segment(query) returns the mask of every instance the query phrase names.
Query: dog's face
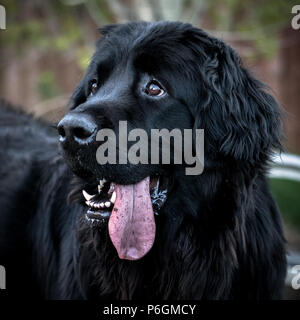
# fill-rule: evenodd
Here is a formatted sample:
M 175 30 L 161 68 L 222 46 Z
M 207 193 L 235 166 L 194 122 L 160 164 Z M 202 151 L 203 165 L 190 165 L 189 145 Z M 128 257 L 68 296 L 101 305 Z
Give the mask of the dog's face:
M 181 44 L 177 44 L 171 33 L 170 40 L 164 39 L 164 32 L 155 39 L 155 30 L 160 31 L 158 27 L 152 29 L 145 24 L 129 26 L 116 26 L 103 31 L 105 34 L 98 43 L 96 52 L 93 57 L 86 75 L 73 95 L 74 105 L 60 129 L 66 158 L 76 174 L 85 178 L 90 176 L 98 180 L 103 178 L 122 184 L 134 184 L 146 177 L 161 173 L 165 169 L 158 165 L 132 165 L 128 164 L 115 166 L 107 165 L 99 166 L 96 160 L 96 150 L 99 146 L 94 136 L 99 129 L 110 128 L 114 130 L 118 138 L 119 121 L 127 121 L 128 131 L 137 128 L 143 129 L 148 133 L 152 128 L 181 129 L 193 127 L 194 121 L 193 115 L 187 106 L 191 104 L 191 93 L 196 92 L 196 86 L 187 79 L 188 70 L 183 70 L 178 66 L 184 64 L 186 59 L 193 59 L 190 51 Z M 89 128 L 92 132 L 91 136 L 86 137 L 89 133 L 74 129 L 72 122 L 78 120 L 74 119 L 85 119 Z M 68 139 L 67 125 L 71 125 L 73 139 Z M 178 56 L 174 54 L 175 46 L 178 46 L 179 52 Z M 170 32 L 177 31 L 171 29 L 166 31 Z
M 87 219 L 91 224 L 96 226 L 108 220 L 110 237 L 121 258 L 132 259 L 139 259 L 149 251 L 153 243 L 155 235 L 155 224 L 153 212 L 158 212 L 166 201 L 166 195 L 170 196 L 175 175 L 185 180 L 183 166 L 156 163 L 138 164 L 127 163 L 122 165 L 118 156 L 121 143 L 116 145 L 116 164 L 109 163 L 100 165 L 96 158 L 97 150 L 103 142 L 97 141 L 97 133 L 103 129 L 112 129 L 119 141 L 119 121 L 126 121 L 128 130 L 143 129 L 147 134 L 153 129 L 178 129 L 182 132 L 186 129 L 204 129 L 205 137 L 205 159 L 208 169 L 220 169 L 226 166 L 226 162 L 252 164 L 265 161 L 271 147 L 279 145 L 277 108 L 274 100 L 262 90 L 262 85 L 241 68 L 239 59 L 229 47 L 198 29 L 186 24 L 161 22 L 159 23 L 137 23 L 109 26 L 102 30 L 103 37 L 99 41 L 86 75 L 73 94 L 71 109 L 58 125 L 59 134 L 64 156 L 74 173 L 86 182 Z

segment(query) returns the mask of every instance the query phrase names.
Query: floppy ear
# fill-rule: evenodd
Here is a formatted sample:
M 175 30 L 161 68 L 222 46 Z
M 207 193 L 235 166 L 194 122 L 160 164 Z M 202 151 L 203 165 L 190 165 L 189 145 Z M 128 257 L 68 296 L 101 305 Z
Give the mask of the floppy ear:
M 244 160 L 252 162 L 264 162 L 269 156 L 273 149 L 281 149 L 281 113 L 280 108 L 273 96 L 269 94 L 267 86 L 262 83 L 253 77 L 246 69 L 241 66 L 241 60 L 231 47 L 213 38 L 210 49 L 205 52 L 209 54 L 202 67 L 202 74 L 203 82 L 207 89 L 205 93 L 202 87 L 202 99 L 198 108 L 198 124 L 204 119 L 203 125 L 208 122 L 206 129 L 210 136 L 214 139 L 219 151 L 238 160 Z

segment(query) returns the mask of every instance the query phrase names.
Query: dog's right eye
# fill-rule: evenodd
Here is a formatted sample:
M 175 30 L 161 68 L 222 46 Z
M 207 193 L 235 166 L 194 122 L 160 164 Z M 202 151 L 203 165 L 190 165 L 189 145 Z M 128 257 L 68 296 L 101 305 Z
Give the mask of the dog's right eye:
M 95 95 L 98 90 L 98 81 L 95 79 L 93 79 L 90 83 L 90 88 L 89 92 L 90 90 L 90 95 Z
M 151 80 L 147 85 L 145 89 L 145 93 L 148 95 L 153 96 L 162 96 L 165 92 L 160 83 L 156 80 Z

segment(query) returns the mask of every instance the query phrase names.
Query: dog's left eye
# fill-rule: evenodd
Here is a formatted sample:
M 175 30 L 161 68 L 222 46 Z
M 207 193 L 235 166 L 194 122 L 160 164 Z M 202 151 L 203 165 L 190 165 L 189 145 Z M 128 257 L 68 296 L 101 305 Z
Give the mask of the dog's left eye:
M 98 81 L 95 79 L 93 79 L 90 83 L 90 89 L 89 87 L 90 91 L 89 89 L 91 95 L 95 95 L 98 89 Z
M 151 96 L 162 96 L 165 92 L 164 90 L 157 81 L 153 80 L 147 84 L 147 85 L 145 89 L 145 93 Z

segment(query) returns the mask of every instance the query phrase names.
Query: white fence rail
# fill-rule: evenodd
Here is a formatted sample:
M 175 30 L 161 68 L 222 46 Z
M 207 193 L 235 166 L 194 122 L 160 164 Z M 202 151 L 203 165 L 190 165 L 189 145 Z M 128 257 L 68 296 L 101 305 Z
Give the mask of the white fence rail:
M 289 180 L 296 181 L 300 183 L 300 157 L 294 154 L 282 153 L 277 155 L 273 157 L 273 163 L 268 175 L 272 179 L 284 179 Z M 285 282 L 287 286 L 300 291 L 300 283 L 298 286 L 300 276 L 294 273 L 300 271 L 300 252 L 290 251 L 287 255 L 287 273 Z M 300 202 L 300 196 L 299 199 Z
M 273 158 L 273 165 L 269 173 L 269 177 L 272 178 L 279 178 L 297 181 L 300 182 L 300 156 L 295 155 L 286 153 L 281 153 L 283 154 L 277 154 Z

